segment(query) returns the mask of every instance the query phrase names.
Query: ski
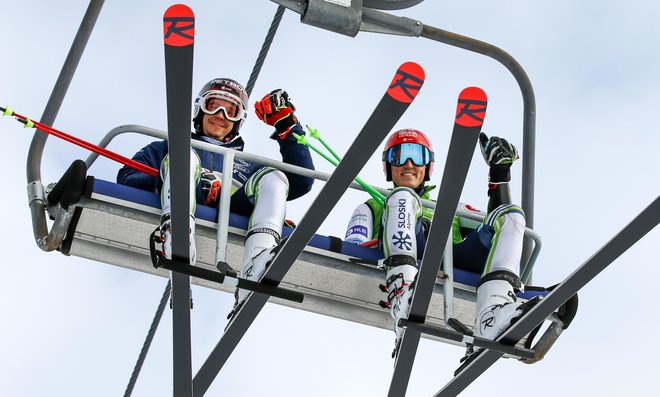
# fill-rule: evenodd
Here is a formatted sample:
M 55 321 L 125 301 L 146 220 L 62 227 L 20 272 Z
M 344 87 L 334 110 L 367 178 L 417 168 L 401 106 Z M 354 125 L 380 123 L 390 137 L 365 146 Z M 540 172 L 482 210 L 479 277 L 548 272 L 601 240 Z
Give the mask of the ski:
M 386 92 L 341 161 L 292 234 L 287 238 L 285 243 L 262 278 L 261 283 L 277 286 L 296 259 L 369 158 L 367 154 L 375 151 L 415 98 L 424 83 L 425 74 L 421 66 L 413 62 L 406 62 L 399 67 Z M 221 339 L 200 369 L 193 381 L 195 394 L 201 396 L 207 389 L 232 352 L 267 301 L 269 296 L 253 292 L 230 321 Z
M 506 344 L 514 344 L 530 332 L 616 259 L 660 223 L 660 195 L 624 228 L 555 288 L 535 306 L 499 337 L 495 341 Z M 502 353 L 491 350 L 485 350 L 466 366 L 460 369 L 452 380 L 445 385 L 435 396 L 455 396 L 460 393 L 501 357 Z
M 417 278 L 407 323 L 424 323 L 446 243 L 451 231 L 451 225 L 483 122 L 487 107 L 487 96 L 479 87 L 468 87 L 459 94 L 452 135 L 437 200 L 437 206 L 432 220 L 422 261 Z M 402 337 L 395 347 L 395 365 L 388 396 L 405 396 L 421 333 L 420 328 L 410 326 L 405 329 Z
M 187 5 L 176 4 L 169 7 L 164 13 L 163 20 L 168 132 L 168 144 L 170 167 L 171 226 L 172 236 L 172 259 L 186 264 L 190 264 L 189 208 L 190 204 L 190 131 L 194 40 L 194 13 Z M 177 397 L 193 397 L 192 381 L 191 333 L 190 318 L 191 297 L 190 292 L 190 275 L 173 271 L 171 275 L 172 283 L 173 335 L 173 360 L 174 366 L 173 395 Z

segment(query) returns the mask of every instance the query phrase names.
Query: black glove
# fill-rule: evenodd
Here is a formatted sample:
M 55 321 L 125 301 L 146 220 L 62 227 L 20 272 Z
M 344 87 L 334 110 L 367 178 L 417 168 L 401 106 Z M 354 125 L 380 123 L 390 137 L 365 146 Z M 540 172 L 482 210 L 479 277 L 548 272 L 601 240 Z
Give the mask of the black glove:
M 483 157 L 490 168 L 489 177 L 489 181 L 492 183 L 510 182 L 510 168 L 513 162 L 519 158 L 518 152 L 515 146 L 507 141 L 506 139 L 493 136 L 490 139 L 485 133 L 481 132 L 479 136 L 479 144 Z
M 259 101 L 255 102 L 255 112 L 259 119 L 269 125 L 274 126 L 280 139 L 284 139 L 292 127 L 299 122 L 294 113 L 296 107 L 290 102 L 288 94 L 281 89 L 277 89 L 266 95 Z
M 218 173 L 210 171 L 206 169 L 202 169 L 201 174 L 200 181 L 203 197 L 203 204 L 207 206 L 217 206 L 221 187 L 221 175 Z

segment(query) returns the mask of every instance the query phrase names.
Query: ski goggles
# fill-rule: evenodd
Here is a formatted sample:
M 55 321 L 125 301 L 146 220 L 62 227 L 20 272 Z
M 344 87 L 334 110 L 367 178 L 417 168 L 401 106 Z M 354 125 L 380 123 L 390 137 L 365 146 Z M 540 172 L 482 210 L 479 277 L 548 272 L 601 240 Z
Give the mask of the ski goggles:
M 417 166 L 427 165 L 434 161 L 434 155 L 423 145 L 415 143 L 401 143 L 403 144 L 398 144 L 392 147 L 383 153 L 383 161 L 384 161 L 395 166 L 403 166 L 407 161 L 409 159 Z
M 202 111 L 208 115 L 212 115 L 222 111 L 226 119 L 230 121 L 235 122 L 246 118 L 247 114 L 243 107 L 242 101 L 237 97 L 231 93 L 220 91 L 212 91 L 197 99 L 201 102 L 199 105 Z

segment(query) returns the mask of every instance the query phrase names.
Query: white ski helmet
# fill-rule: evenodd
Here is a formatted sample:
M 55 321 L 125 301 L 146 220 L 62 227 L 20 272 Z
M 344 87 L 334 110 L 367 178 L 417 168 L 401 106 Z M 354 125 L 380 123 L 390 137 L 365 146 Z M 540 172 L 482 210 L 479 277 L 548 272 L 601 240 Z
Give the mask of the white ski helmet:
M 223 140 L 229 141 L 239 134 L 240 129 L 247 117 L 247 104 L 248 96 L 246 91 L 242 85 L 233 79 L 223 78 L 217 78 L 210 81 L 203 86 L 194 102 L 193 109 L 193 125 L 196 134 L 203 135 L 202 126 L 202 119 L 205 112 L 204 104 L 209 97 L 218 97 L 237 104 L 237 111 L 236 120 L 230 120 L 234 122 L 233 127 L 229 134 Z

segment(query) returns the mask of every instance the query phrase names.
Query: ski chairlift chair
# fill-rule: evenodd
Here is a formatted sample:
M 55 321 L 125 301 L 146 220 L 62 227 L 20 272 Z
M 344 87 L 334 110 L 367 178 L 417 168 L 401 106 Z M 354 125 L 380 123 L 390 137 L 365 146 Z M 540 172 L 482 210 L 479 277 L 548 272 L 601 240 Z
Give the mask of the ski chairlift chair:
M 148 237 L 159 224 L 161 212 L 158 194 L 87 176 L 86 172 L 98 156 L 94 152 L 86 161 L 76 160 L 58 183 L 47 187 L 44 193 L 49 214 L 54 221 L 52 232 L 60 231 L 62 243 L 58 248 L 63 254 L 81 257 L 169 278 L 169 270 L 152 266 Z M 316 234 L 282 281 L 280 286 L 304 293 L 304 302 L 298 303 L 271 297 L 272 302 L 337 318 L 390 330 L 395 326 L 388 310 L 378 304 L 386 295 L 378 289 L 384 278 L 384 272 L 374 264 L 384 256 L 380 250 L 345 242 L 338 238 Z M 221 203 L 220 209 L 197 204 L 196 227 L 197 267 L 214 270 L 219 258 L 239 271 L 248 221 L 247 217 L 229 213 Z M 442 269 L 438 275 L 425 323 L 436 328 L 450 328 L 449 319 L 453 318 L 472 327 L 475 314 L 476 288 L 481 276 L 452 265 L 451 250 L 445 250 Z M 541 359 L 574 317 L 577 309 L 576 295 L 548 318 L 550 324 L 533 348 L 531 344 L 541 325 L 519 343 L 535 351 L 534 358 L 518 359 L 530 364 Z M 313 177 L 320 180 L 327 180 L 329 175 L 246 153 L 194 141 L 191 145 L 225 155 L 225 166 L 236 157 Z M 98 146 L 105 148 L 117 135 L 130 132 L 166 139 L 168 133 L 137 125 L 115 127 L 104 138 Z M 460 204 L 457 210 L 462 229 L 475 229 L 483 220 L 485 213 Z M 540 236 L 528 227 L 524 235 L 533 241 L 534 248 L 521 273 L 523 282 L 527 280 L 541 248 Z M 233 293 L 234 287 L 194 277 L 193 284 Z M 525 300 L 548 294 L 551 288 L 528 288 L 517 296 Z M 425 333 L 426 338 L 457 344 L 454 340 Z M 229 186 L 231 173 L 224 173 L 223 186 Z M 283 237 L 288 236 L 293 229 L 284 226 Z M 424 205 L 434 207 L 434 202 L 424 201 Z M 362 189 L 357 183 L 350 187 Z

